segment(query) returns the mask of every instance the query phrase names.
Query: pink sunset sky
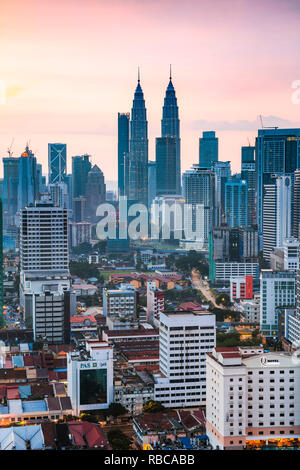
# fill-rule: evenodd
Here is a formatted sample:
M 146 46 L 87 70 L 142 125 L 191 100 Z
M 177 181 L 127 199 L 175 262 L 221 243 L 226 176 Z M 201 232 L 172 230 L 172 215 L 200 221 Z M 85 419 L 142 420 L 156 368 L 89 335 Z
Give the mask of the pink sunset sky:
M 219 139 L 219 160 L 231 160 L 233 170 L 240 171 L 240 147 L 248 144 L 248 137 L 252 145 L 260 123 L 258 116 L 263 116 L 265 126 L 300 127 L 300 106 L 292 103 L 292 83 L 300 77 L 300 0 L 47 0 L 0 0 L 0 83 L 5 84 L 6 100 L 0 107 L 0 156 L 7 156 L 7 149 L 14 138 L 13 151 L 15 156 L 19 156 L 28 140 L 39 162 L 43 164 L 43 174 L 47 173 L 47 142 L 65 142 L 68 150 L 68 171 L 71 172 L 71 156 L 86 153 L 92 154 L 92 162 L 98 164 L 103 171 L 107 180 L 117 180 L 117 112 L 130 112 L 137 79 L 137 66 L 141 67 L 141 81 L 147 108 L 149 143 L 149 160 L 155 160 L 155 137 L 159 136 L 163 101 L 171 62 L 180 115 L 182 150 L 181 158 L 183 171 L 198 161 L 198 140 L 204 130 L 215 130 Z

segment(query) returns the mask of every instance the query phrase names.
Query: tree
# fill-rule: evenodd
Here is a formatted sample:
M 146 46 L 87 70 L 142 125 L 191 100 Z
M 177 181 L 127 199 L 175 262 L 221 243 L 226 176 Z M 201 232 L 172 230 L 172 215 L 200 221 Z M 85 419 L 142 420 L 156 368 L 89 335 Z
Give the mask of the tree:
M 132 448 L 132 439 L 129 437 L 118 428 L 117 429 L 111 430 L 107 433 L 107 437 L 110 444 L 113 450 L 131 450 Z
M 143 409 L 144 413 L 154 413 L 158 412 L 165 411 L 165 408 L 160 402 L 151 400 L 144 404 L 144 405 Z
M 106 413 L 109 416 L 117 417 L 118 416 L 123 415 L 128 413 L 128 410 L 119 403 L 114 402 L 110 404 L 108 409 Z

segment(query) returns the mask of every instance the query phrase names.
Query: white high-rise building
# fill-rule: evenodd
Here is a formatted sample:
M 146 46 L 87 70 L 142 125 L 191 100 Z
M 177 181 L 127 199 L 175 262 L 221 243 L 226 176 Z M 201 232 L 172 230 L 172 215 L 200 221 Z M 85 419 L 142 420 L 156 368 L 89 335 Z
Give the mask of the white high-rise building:
M 50 342 L 64 342 L 69 336 L 67 330 L 69 323 L 63 311 L 63 307 L 59 307 L 61 319 L 55 313 L 54 303 L 63 301 L 64 293 L 70 289 L 69 257 L 68 252 L 68 232 L 67 209 L 55 206 L 49 197 L 43 197 L 41 201 L 36 201 L 35 206 L 28 206 L 21 211 L 20 226 L 20 263 L 21 267 L 20 278 L 20 305 L 27 325 L 34 328 L 34 337 L 43 336 Z M 42 316 L 44 324 L 40 332 L 37 327 L 41 322 Z M 49 298 L 55 295 L 51 301 L 49 306 Z M 59 301 L 58 296 L 63 296 Z M 73 313 L 73 308 L 69 311 Z
M 291 271 L 286 271 L 282 272 L 269 270 L 262 270 L 260 276 L 260 329 L 264 336 L 273 337 L 278 337 L 278 307 L 293 307 L 296 303 L 296 274 Z
M 68 233 L 67 210 L 60 207 L 55 207 L 50 199 L 45 198 L 40 201 L 36 201 L 35 206 L 29 206 L 21 211 L 20 230 L 20 257 L 21 271 L 27 272 L 38 271 L 58 271 L 69 270 L 68 241 Z
M 159 358 L 160 373 L 154 375 L 155 385 L 155 400 L 159 401 L 166 407 L 174 407 L 197 406 L 204 405 L 206 401 L 206 353 L 211 352 L 216 343 L 216 322 L 215 315 L 208 312 L 189 312 L 176 312 L 164 312 L 160 314 L 159 343 Z
M 292 189 L 291 176 L 280 176 L 276 178 L 276 183 L 267 185 L 264 186 L 265 194 L 263 202 L 263 254 L 265 259 L 269 260 L 272 249 L 276 247 L 282 247 L 284 239 L 291 237 L 291 224 L 292 212 L 291 207 Z
M 258 449 L 262 447 L 293 446 L 300 437 L 300 358 L 283 352 L 263 353 L 262 349 L 257 347 L 239 348 L 224 348 L 214 348 L 211 354 L 207 354 L 207 391 L 206 414 L 206 433 L 214 449 L 227 450 Z

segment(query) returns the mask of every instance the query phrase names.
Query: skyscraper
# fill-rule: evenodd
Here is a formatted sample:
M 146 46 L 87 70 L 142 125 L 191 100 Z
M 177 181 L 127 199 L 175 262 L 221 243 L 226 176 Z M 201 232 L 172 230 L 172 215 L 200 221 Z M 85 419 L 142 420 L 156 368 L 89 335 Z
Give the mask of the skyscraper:
M 225 185 L 227 181 L 231 175 L 231 167 L 229 161 L 225 162 L 219 161 L 221 162 L 214 162 L 212 167 L 214 183 L 214 189 L 215 193 L 214 200 L 215 204 L 214 213 L 213 225 L 216 227 L 221 225 L 225 220 Z
M 25 321 L 28 327 L 33 327 L 35 340 L 40 336 L 45 336 L 49 342 L 65 343 L 69 341 L 70 333 L 69 328 L 70 316 L 74 310 L 75 303 L 70 304 L 70 296 L 74 296 L 70 290 L 69 258 L 68 251 L 68 233 L 67 210 L 60 207 L 55 207 L 50 199 L 44 196 L 41 200 L 36 202 L 34 206 L 27 206 L 21 211 L 20 224 L 20 305 L 24 315 Z
M 27 145 L 25 151 L 21 155 L 19 165 L 19 178 L 18 193 L 18 211 L 35 202 L 37 195 L 38 184 L 37 183 L 37 179 L 36 158 L 32 152 Z
M 90 155 L 84 154 L 86 155 L 72 157 L 72 182 L 73 198 L 84 197 L 86 196 L 86 187 L 88 174 L 92 166 L 90 160 Z
M 211 228 L 213 219 L 214 196 L 213 185 L 213 172 L 207 168 L 203 168 L 199 165 L 193 165 L 192 169 L 186 171 L 183 175 L 183 194 L 186 204 L 190 205 L 192 211 L 188 213 L 186 221 L 193 232 L 198 232 L 197 241 L 201 241 L 203 248 L 207 248 L 208 242 L 209 232 Z M 201 213 L 198 221 L 199 225 L 197 227 L 197 212 Z
M 248 190 L 248 224 L 252 225 L 256 224 L 256 176 L 255 153 L 255 147 L 250 146 L 246 147 L 242 147 L 241 152 L 241 178 L 247 182 Z
M 257 223 L 259 228 L 260 236 L 262 236 L 263 222 L 263 210 L 264 188 L 265 184 L 275 184 L 274 175 L 294 174 L 295 170 L 299 168 L 300 158 L 300 129 L 276 129 L 262 129 L 258 130 L 258 135 L 256 139 L 256 148 L 255 152 L 256 156 L 257 192 Z M 294 186 L 293 177 L 292 179 L 292 187 Z M 293 200 L 292 202 L 292 214 L 293 212 Z
M 14 218 L 17 212 L 18 208 L 18 195 L 19 173 L 19 167 L 20 159 L 9 156 L 11 157 L 3 158 L 3 172 L 4 176 L 3 183 L 3 220 L 4 228 L 15 225 Z
M 294 200 L 293 229 L 293 236 L 297 238 L 299 238 L 300 234 L 300 169 L 297 169 L 294 174 Z
M 97 220 L 96 214 L 97 208 L 100 204 L 103 204 L 106 200 L 106 187 L 103 173 L 97 165 L 94 165 L 88 174 L 87 181 L 87 220 L 94 222 Z
M 2 198 L 0 198 L 0 328 L 3 326 L 4 322 L 3 315 L 4 295 L 3 274 L 4 274 L 3 257 L 3 209 Z
M 201 167 L 211 168 L 214 162 L 218 162 L 218 138 L 215 137 L 215 131 L 204 131 L 202 136 L 199 140 L 199 163 Z
M 66 174 L 67 168 L 67 155 L 66 144 L 60 143 L 48 143 L 48 166 L 49 170 L 48 179 L 48 183 L 50 184 L 63 182 Z
M 119 196 L 124 196 L 125 192 L 124 185 L 124 166 L 125 162 L 124 158 L 124 154 L 129 152 L 129 129 L 130 113 L 118 113 L 118 186 Z
M 150 208 L 152 206 L 151 205 L 156 196 L 156 162 L 154 161 L 149 161 L 148 164 L 148 202 Z
M 275 183 L 265 185 L 264 188 L 263 215 L 263 232 L 264 236 L 263 255 L 266 260 L 270 260 L 270 254 L 273 248 L 283 246 L 283 242 L 285 238 L 290 238 L 291 234 L 291 220 L 292 216 L 291 212 L 292 192 L 292 180 L 290 176 L 282 176 L 275 178 Z
M 130 145 L 128 159 L 128 173 L 129 177 L 128 192 L 128 199 L 148 206 L 148 127 L 145 103 L 143 92 L 140 83 L 140 77 L 138 74 L 138 83 L 135 91 L 132 109 L 131 111 L 130 132 Z
M 157 196 L 163 196 L 180 194 L 180 180 L 178 177 L 177 158 L 178 150 L 178 143 L 176 137 L 162 137 L 160 138 L 156 138 L 156 164 L 157 168 L 156 175 L 156 192 Z
M 161 124 L 161 138 L 156 139 L 156 152 L 157 174 L 157 195 L 160 196 L 160 195 L 181 194 L 181 171 L 180 148 L 180 125 L 177 101 L 174 87 L 172 82 L 171 69 L 170 70 L 170 74 L 168 87 L 167 87 L 165 96 Z
M 248 222 L 247 210 L 248 206 L 248 189 L 247 182 L 238 178 L 233 177 L 225 183 L 225 210 L 226 222 L 230 227 L 234 227 L 247 226 Z

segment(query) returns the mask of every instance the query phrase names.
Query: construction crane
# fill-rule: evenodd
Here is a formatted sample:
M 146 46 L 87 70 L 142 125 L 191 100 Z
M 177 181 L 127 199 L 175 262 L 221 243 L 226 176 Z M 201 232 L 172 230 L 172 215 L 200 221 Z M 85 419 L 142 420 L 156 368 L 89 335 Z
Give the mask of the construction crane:
M 262 129 L 278 129 L 278 126 L 271 126 L 267 127 L 269 126 L 264 126 L 263 124 L 262 115 L 258 116 L 260 117 L 261 125 Z
M 7 150 L 8 156 L 11 157 L 12 157 L 13 153 L 12 151 L 12 147 L 14 142 L 14 138 L 13 138 L 11 143 L 8 149 Z

